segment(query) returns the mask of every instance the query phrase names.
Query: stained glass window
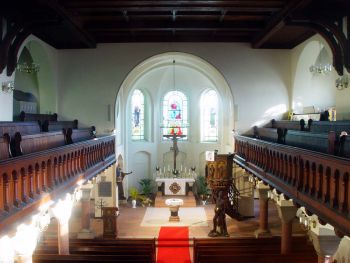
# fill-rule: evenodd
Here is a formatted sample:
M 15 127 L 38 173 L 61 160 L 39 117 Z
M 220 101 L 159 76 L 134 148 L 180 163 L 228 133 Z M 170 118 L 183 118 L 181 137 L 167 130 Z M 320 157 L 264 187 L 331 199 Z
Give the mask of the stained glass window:
M 201 106 L 201 141 L 212 142 L 218 141 L 218 99 L 217 92 L 214 90 L 209 90 L 202 94 L 200 108 Z
M 163 113 L 162 134 L 165 135 L 172 135 L 175 133 L 178 135 L 188 135 L 188 102 L 187 98 L 183 92 L 177 91 L 170 91 L 164 96 L 162 112 Z M 182 139 L 183 140 L 187 140 L 187 136 Z M 164 137 L 162 138 L 167 140 Z
M 131 122 L 132 126 L 132 140 L 144 140 L 144 96 L 142 92 L 140 90 L 136 89 L 133 93 L 131 100 L 131 106 L 132 118 Z

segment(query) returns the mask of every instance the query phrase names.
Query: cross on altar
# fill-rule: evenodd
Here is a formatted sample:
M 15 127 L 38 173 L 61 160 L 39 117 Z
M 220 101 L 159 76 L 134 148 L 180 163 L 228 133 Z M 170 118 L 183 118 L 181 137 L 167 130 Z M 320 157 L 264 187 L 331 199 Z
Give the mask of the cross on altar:
M 186 137 L 186 135 L 179 135 L 174 132 L 173 134 L 167 135 L 163 135 L 163 137 L 170 139 L 172 139 L 173 143 L 173 145 L 171 149 L 172 150 L 174 151 L 174 166 L 173 173 L 176 174 L 177 174 L 176 165 L 176 157 L 179 151 L 177 144 L 178 139 Z

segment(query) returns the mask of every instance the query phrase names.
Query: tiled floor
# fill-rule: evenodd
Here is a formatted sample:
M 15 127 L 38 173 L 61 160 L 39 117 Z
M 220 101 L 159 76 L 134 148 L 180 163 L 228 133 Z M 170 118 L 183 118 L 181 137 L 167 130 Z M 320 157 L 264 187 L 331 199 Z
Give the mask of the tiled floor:
M 135 209 L 131 208 L 131 204 L 120 205 L 120 213 L 118 217 L 118 236 L 121 237 L 151 237 L 149 238 L 157 237 L 160 227 L 144 227 L 140 226 L 142 220 L 146 210 L 144 207 L 138 207 Z M 255 199 L 255 218 L 251 218 L 240 221 L 238 221 L 227 216 L 226 219 L 230 237 L 235 237 L 254 236 L 254 231 L 258 228 L 259 222 L 258 215 L 259 217 L 259 201 Z M 212 220 L 214 213 L 214 205 L 210 204 L 204 206 L 207 217 L 208 226 L 198 226 L 189 228 L 190 237 L 206 237 L 213 225 Z M 280 235 L 280 229 L 281 225 L 274 202 L 269 201 L 269 227 L 272 235 Z M 71 237 L 75 237 L 77 232 L 80 230 L 80 208 L 78 204 L 74 211 L 74 212 L 70 221 L 70 233 Z M 97 237 L 102 236 L 102 219 L 91 219 L 91 227 Z M 300 226 L 296 218 L 293 227 L 293 235 L 306 234 Z M 50 226 L 46 234 L 55 236 L 56 232 L 56 227 L 54 221 Z
M 120 213 L 118 217 L 118 237 L 139 238 L 151 238 L 158 237 L 160 227 L 144 227 L 140 226 L 142 220 L 146 210 L 146 207 L 138 207 L 135 209 L 131 208 L 131 204 L 120 205 Z M 226 216 L 228 231 L 230 238 L 241 237 L 254 237 L 254 231 L 258 229 L 259 221 L 259 200 L 255 200 L 255 217 L 239 221 Z M 213 225 L 212 223 L 212 219 L 214 215 L 214 205 L 212 204 L 203 206 L 207 216 L 208 226 L 203 226 L 189 227 L 190 245 L 190 254 L 193 258 L 193 249 L 191 240 L 194 237 L 198 238 L 207 236 Z M 280 231 L 281 226 L 275 205 L 271 200 L 269 203 L 269 226 L 272 236 L 280 235 Z M 81 228 L 80 208 L 79 204 L 74 208 L 70 223 L 70 236 L 74 238 Z M 96 237 L 102 237 L 102 219 L 95 219 L 91 219 L 91 228 L 96 235 Z M 56 238 L 57 232 L 57 226 L 55 220 L 53 220 L 45 234 L 46 237 L 51 238 Z M 293 235 L 305 235 L 305 231 L 301 227 L 296 218 L 293 225 Z

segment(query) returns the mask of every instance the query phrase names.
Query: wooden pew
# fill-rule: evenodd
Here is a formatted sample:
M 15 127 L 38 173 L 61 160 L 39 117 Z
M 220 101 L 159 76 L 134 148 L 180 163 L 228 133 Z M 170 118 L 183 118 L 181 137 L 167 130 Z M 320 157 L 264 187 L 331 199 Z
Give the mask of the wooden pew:
M 42 132 L 40 126 L 38 122 L 9 122 L 3 121 L 1 122 L 0 123 L 0 136 L 1 136 L 6 133 L 8 133 L 12 138 L 16 132 L 20 132 L 22 135 L 27 134 L 34 134 Z
M 349 158 L 350 158 L 350 136 L 345 136 L 341 138 L 340 139 L 338 151 L 338 155 L 342 157 Z
M 69 144 L 78 142 L 91 139 L 94 138 L 92 128 L 88 129 L 72 129 L 70 128 L 66 131 L 65 129 L 63 133 L 65 134 L 66 138 L 66 144 Z
M 65 144 L 65 137 L 62 131 L 56 131 L 58 132 L 38 133 L 40 134 L 25 135 L 21 136 L 20 147 L 22 151 L 22 154 L 27 154 L 35 152 L 41 151 L 58 147 L 66 145 Z
M 145 263 L 156 262 L 148 255 L 135 255 L 131 254 L 109 255 L 78 255 L 74 254 L 68 255 L 46 254 L 34 254 L 32 258 L 33 263 L 41 263 L 48 262 L 46 263 L 66 262 L 83 263 L 106 262 L 113 262 L 134 263 Z
M 280 128 L 290 130 L 301 130 L 300 123 L 299 121 L 281 120 L 274 120 L 274 119 L 270 121 L 272 122 L 265 127 L 269 128 L 273 128 L 275 129 Z M 304 121 L 307 123 L 307 120 Z
M 280 255 L 280 237 L 274 237 L 272 238 L 262 238 L 258 239 L 250 238 L 222 239 L 194 239 L 194 263 L 218 262 L 240 262 L 244 263 L 257 262 L 279 262 L 283 263 L 300 262 L 304 263 L 317 262 L 317 256 L 311 244 L 308 244 L 305 237 L 293 237 L 293 251 L 291 255 L 285 256 Z
M 285 137 L 285 144 L 287 145 L 301 148 L 315 151 L 325 153 L 330 153 L 328 147 L 329 149 L 329 146 L 328 133 L 320 133 L 308 132 L 298 131 L 288 130 L 288 131 Z
M 91 239 L 93 240 L 77 239 L 70 239 L 70 253 L 73 257 L 73 261 L 82 259 L 77 256 L 84 256 L 83 260 L 89 260 L 90 256 L 94 257 L 95 255 L 111 256 L 115 257 L 117 261 L 115 262 L 125 262 L 121 260 L 127 258 L 133 262 L 155 262 L 155 254 L 156 250 L 155 245 L 155 239 L 127 239 L 105 240 Z M 33 262 L 43 262 L 47 255 L 54 255 L 57 257 L 62 257 L 58 253 L 58 248 L 57 239 L 50 239 L 48 240 L 43 240 L 37 247 L 33 256 Z M 142 259 L 143 257 L 146 261 L 136 261 Z
M 10 142 L 10 136 L 6 133 L 1 137 L 0 138 L 0 160 L 2 160 L 7 159 L 11 157 Z
M 198 257 L 197 261 L 194 261 L 194 263 L 226 263 L 230 262 L 239 263 L 297 263 L 317 263 L 318 259 L 316 255 L 311 256 L 307 255 L 293 254 L 289 255 L 285 255 L 269 254 L 261 255 L 255 254 L 253 250 L 248 254 L 237 254 L 217 255 L 203 254 Z
M 65 129 L 67 129 L 66 130 L 70 128 L 73 129 L 78 129 L 78 120 L 73 120 L 75 121 L 45 121 L 42 126 L 42 131 L 44 132 L 55 131 L 59 131 Z
M 327 121 L 315 121 L 311 126 L 310 130 L 311 132 L 324 133 L 328 133 L 331 131 L 333 131 L 338 135 L 343 131 L 349 132 L 347 133 L 350 134 L 350 121 L 337 121 L 333 122 Z
M 19 116 L 19 120 L 23 122 L 33 121 L 37 122 L 39 121 L 42 125 L 46 120 L 51 121 L 57 121 L 57 117 L 58 117 L 56 113 L 52 114 L 40 114 L 26 113 L 23 111 L 22 111 Z
M 263 128 L 254 127 L 254 138 L 255 138 L 275 143 L 281 143 L 290 146 L 297 147 L 314 151 L 335 155 L 344 156 L 344 157 L 349 156 L 350 152 L 350 143 L 347 141 L 343 143 L 343 155 L 339 154 L 339 149 L 341 146 L 339 140 L 334 133 L 319 133 L 303 131 L 289 130 L 283 131 L 282 138 L 278 139 L 278 129 L 261 127 Z

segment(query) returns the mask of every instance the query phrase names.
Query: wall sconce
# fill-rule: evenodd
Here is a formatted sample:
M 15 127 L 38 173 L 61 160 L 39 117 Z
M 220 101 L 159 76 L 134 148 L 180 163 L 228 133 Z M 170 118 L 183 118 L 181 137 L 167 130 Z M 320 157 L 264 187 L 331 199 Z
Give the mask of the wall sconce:
M 14 81 L 5 81 L 7 82 L 2 82 L 2 91 L 6 93 L 10 93 L 13 92 L 14 88 L 15 90 L 14 85 Z
M 346 88 L 348 88 L 348 77 L 345 75 L 342 76 L 337 79 L 336 80 L 336 87 L 338 90 L 342 90 Z

